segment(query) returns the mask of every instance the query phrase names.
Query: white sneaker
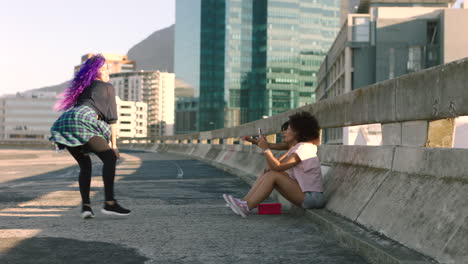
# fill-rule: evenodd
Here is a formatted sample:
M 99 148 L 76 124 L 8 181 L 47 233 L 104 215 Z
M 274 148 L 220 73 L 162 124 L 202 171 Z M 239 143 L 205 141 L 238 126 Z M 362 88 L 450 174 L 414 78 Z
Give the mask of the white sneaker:
M 229 201 L 229 197 L 233 197 L 232 196 L 227 194 L 224 194 L 222 195 L 225 201 L 226 201 L 226 205 L 231 208 L 231 209 L 236 215 L 240 215 L 238 211 L 235 209 L 234 208 L 231 204 L 230 199 Z
M 247 203 L 243 203 L 238 200 L 235 198 L 229 195 L 228 198 L 232 206 L 233 210 L 236 210 L 239 214 L 241 216 L 244 218 L 248 215 L 250 211 L 248 208 L 248 207 Z

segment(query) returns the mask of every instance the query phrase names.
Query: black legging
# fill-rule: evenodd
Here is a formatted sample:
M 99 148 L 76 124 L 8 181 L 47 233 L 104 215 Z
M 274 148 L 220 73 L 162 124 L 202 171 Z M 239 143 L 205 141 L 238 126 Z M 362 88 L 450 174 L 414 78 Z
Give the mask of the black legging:
M 91 175 L 92 169 L 91 160 L 89 156 L 82 153 L 83 148 L 96 154 L 103 162 L 103 176 L 105 196 L 106 201 L 114 201 L 114 192 L 113 188 L 115 175 L 116 163 L 117 157 L 114 151 L 108 144 L 104 138 L 97 136 L 90 139 L 85 145 L 74 147 L 66 147 L 70 153 L 78 163 L 80 168 L 79 179 L 79 186 L 83 204 L 90 204 L 90 195 Z

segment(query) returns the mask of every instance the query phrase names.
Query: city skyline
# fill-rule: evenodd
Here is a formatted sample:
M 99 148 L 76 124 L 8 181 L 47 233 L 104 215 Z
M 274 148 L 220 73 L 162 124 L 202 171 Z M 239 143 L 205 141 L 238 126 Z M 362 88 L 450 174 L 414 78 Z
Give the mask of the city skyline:
M 23 0 L 5 3 L 0 10 L 0 32 L 3 36 L 7 36 L 7 40 L 0 42 L 0 48 L 4 53 L 5 62 L 0 65 L 0 96 L 63 83 L 73 77 L 69 70 L 79 62 L 79 56 L 91 52 L 114 53 L 125 54 L 134 45 L 156 31 L 175 24 L 175 0 L 168 1 L 160 0 L 153 1 L 145 0 L 140 0 L 129 6 L 123 0 L 93 2 L 87 0 L 77 3 L 54 0 L 45 0 L 45 1 L 25 3 Z M 102 34 L 102 26 L 91 26 L 93 21 L 100 16 L 109 21 L 109 25 L 119 25 L 123 27 L 109 27 L 111 32 L 116 32 L 115 36 Z M 121 14 L 129 13 L 133 19 L 115 19 L 114 13 Z M 78 37 L 84 30 L 89 30 L 90 37 L 86 38 Z M 458 8 L 464 0 L 458 0 L 453 8 Z M 97 43 L 91 42 L 89 38 L 97 37 Z M 91 5 L 96 12 L 87 12 Z M 132 32 L 127 37 L 123 37 L 128 32 Z M 87 19 L 82 19 L 84 13 Z M 147 19 L 151 17 L 155 20 Z
M 0 96 L 33 89 L 60 84 L 72 78 L 73 67 L 80 62 L 79 58 L 84 54 L 92 52 L 99 53 L 111 53 L 126 54 L 130 48 L 156 31 L 168 27 L 175 23 L 175 0 L 168 1 L 162 0 L 142 0 L 134 1 L 131 6 L 125 1 L 94 1 L 86 0 L 78 2 L 64 2 L 57 0 L 46 0 L 38 2 L 15 1 L 4 4 L 0 10 L 0 32 L 7 39 L 0 42 L 0 48 L 4 53 L 5 62 L 0 65 Z

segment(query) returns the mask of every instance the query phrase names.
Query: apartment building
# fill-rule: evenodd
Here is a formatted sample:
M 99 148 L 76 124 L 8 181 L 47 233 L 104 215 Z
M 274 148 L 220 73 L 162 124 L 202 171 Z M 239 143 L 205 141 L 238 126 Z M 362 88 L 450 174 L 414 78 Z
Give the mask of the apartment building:
M 360 2 L 357 13 L 348 15 L 346 20 L 321 65 L 318 74 L 318 87 L 316 92 L 318 101 L 330 98 L 376 83 L 466 57 L 468 57 L 468 36 L 459 33 L 460 28 L 466 28 L 468 24 L 468 9 L 463 8 L 459 9 L 450 8 L 456 2 L 452 0 L 422 1 L 413 1 L 369 0 Z M 381 133 L 379 124 L 375 125 L 346 128 L 333 128 L 324 130 L 323 136 L 324 142 L 339 144 L 380 144 Z
M 143 137 L 147 137 L 147 112 L 148 114 L 147 104 L 143 102 L 123 101 L 116 95 L 117 110 L 118 114 L 118 137 L 133 138 Z
M 143 102 L 147 104 L 148 110 L 147 132 L 149 137 L 154 137 L 174 134 L 174 126 L 175 82 L 175 77 L 174 73 L 161 72 L 157 71 L 138 71 L 136 72 L 123 72 L 110 75 L 110 82 L 115 87 L 116 93 L 121 99 L 130 101 Z
M 32 92 L 30 93 L 26 93 L 7 96 L 0 98 L 0 140 L 5 141 L 47 141 L 50 135 L 50 128 L 55 120 L 59 117 L 60 113 L 54 111 L 53 107 L 56 100 L 56 92 Z

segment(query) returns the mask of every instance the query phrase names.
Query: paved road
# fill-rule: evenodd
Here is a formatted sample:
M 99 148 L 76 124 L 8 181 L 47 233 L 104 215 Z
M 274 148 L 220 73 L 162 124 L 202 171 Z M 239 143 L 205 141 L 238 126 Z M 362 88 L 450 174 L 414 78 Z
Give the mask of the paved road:
M 78 168 L 66 153 L 56 154 L 52 151 L 0 150 L 0 263 L 199 263 L 366 263 L 361 257 L 339 246 L 336 241 L 320 231 L 304 217 L 288 213 L 270 216 L 252 215 L 245 219 L 234 215 L 221 198 L 221 194 L 225 192 L 237 195 L 245 194 L 249 186 L 236 177 L 203 163 L 176 155 L 140 152 L 125 152 L 117 171 L 116 195 L 121 204 L 133 210 L 133 214 L 127 217 L 108 217 L 98 212 L 103 199 L 100 161 L 94 160 L 92 202 L 97 217 L 91 220 L 83 220 L 79 217 L 80 201 L 76 180 Z

